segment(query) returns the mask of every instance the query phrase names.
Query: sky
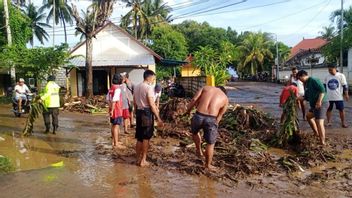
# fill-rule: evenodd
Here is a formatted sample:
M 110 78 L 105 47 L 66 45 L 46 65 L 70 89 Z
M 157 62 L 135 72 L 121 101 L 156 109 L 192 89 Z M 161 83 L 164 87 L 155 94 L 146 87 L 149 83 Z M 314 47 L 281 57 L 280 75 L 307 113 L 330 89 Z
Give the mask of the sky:
M 324 26 L 335 25 L 330 20 L 330 16 L 333 11 L 341 8 L 341 0 L 163 0 L 170 6 L 175 9 L 171 12 L 174 24 L 179 23 L 185 20 L 194 20 L 200 22 L 208 22 L 211 26 L 225 28 L 230 27 L 238 32 L 251 31 L 256 31 L 269 32 L 277 36 L 278 40 L 291 47 L 298 43 L 304 38 L 313 38 L 317 37 Z M 118 24 L 121 16 L 128 12 L 128 9 L 122 2 L 118 1 L 114 6 L 114 11 L 110 20 Z M 74 24 L 68 26 L 68 42 L 71 47 L 79 42 L 79 37 L 74 36 Z M 64 42 L 64 34 L 62 25 L 57 25 L 55 32 L 55 45 Z M 92 3 L 88 0 L 69 0 L 69 3 L 75 5 L 80 9 L 84 10 Z M 52 38 L 53 30 L 47 29 L 51 39 L 44 45 L 49 46 L 53 44 Z M 352 7 L 352 0 L 344 0 L 344 8 Z M 39 7 L 42 5 L 42 0 L 33 0 L 34 4 Z M 36 40 L 35 45 L 41 45 Z

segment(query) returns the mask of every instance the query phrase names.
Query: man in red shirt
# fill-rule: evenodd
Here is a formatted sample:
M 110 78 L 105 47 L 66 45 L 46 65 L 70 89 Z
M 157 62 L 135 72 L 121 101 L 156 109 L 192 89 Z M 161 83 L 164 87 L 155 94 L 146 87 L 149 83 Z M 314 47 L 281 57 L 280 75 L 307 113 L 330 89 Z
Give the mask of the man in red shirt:
M 296 97 L 297 99 L 298 97 L 298 91 L 297 84 L 288 82 L 286 86 L 283 89 L 280 96 L 280 107 L 283 107 L 287 100 L 290 96 L 292 91 Z M 285 110 L 284 108 L 281 116 L 280 122 L 283 123 L 283 121 L 285 114 Z M 300 108 L 299 102 L 298 105 Z

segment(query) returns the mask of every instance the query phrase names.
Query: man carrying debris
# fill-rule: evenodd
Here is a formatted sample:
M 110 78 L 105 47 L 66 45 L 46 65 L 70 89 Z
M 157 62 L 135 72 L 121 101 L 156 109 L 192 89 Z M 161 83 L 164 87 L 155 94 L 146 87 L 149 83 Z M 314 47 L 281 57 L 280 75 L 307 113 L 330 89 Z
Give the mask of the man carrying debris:
M 291 70 L 291 72 L 290 83 L 294 83 L 296 84 L 298 89 L 298 93 L 299 97 L 303 97 L 305 92 L 303 82 L 302 82 L 298 79 L 297 78 L 298 69 L 295 67 L 294 66 Z M 305 120 L 306 120 L 305 102 L 304 100 L 299 100 L 299 105 L 301 109 L 304 121 Z
M 300 108 L 300 104 L 298 98 L 299 97 L 298 92 L 297 84 L 293 83 L 287 82 L 285 87 L 283 89 L 280 96 L 280 107 L 283 108 L 283 111 L 281 115 L 280 123 L 282 124 L 284 121 L 284 119 L 287 114 L 287 109 L 284 109 L 284 105 L 291 95 L 291 91 L 297 99 L 297 103 L 299 108 Z
M 136 111 L 136 132 L 135 136 L 137 141 L 136 145 L 137 165 L 142 166 L 148 166 L 149 164 L 146 159 L 150 140 L 152 138 L 154 130 L 154 115 L 158 122 L 158 126 L 161 126 L 162 124 L 157 108 L 154 101 L 154 92 L 152 84 L 154 83 L 155 79 L 155 73 L 150 70 L 146 70 L 143 75 L 144 81 L 135 87 L 134 92 L 134 103 Z
M 330 65 L 328 67 L 329 74 L 330 75 L 326 76 L 324 85 L 325 85 L 327 92 L 327 97 L 329 102 L 329 106 L 327 112 L 326 111 L 327 119 L 327 126 L 331 126 L 331 115 L 334 104 L 335 104 L 337 110 L 339 110 L 340 117 L 341 121 L 341 126 L 344 128 L 348 128 L 348 127 L 345 122 L 344 102 L 344 98 L 347 102 L 349 100 L 348 89 L 348 87 L 345 75 L 339 72 L 337 72 L 336 66 Z
M 213 156 L 215 143 L 218 136 L 218 127 L 219 123 L 227 109 L 229 101 L 227 96 L 227 92 L 225 88 L 221 86 L 217 87 L 205 86 L 196 93 L 192 100 L 189 104 L 187 108 L 187 113 L 189 114 L 195 106 L 197 111 L 192 119 L 191 126 L 191 130 L 196 147 L 196 152 L 198 156 L 202 156 L 203 152 L 201 146 L 201 137 L 199 132 L 202 128 L 204 132 L 204 138 L 207 144 L 205 151 L 205 167 L 210 170 L 215 170 L 215 167 L 211 165 Z
M 112 81 L 112 85 L 108 93 L 106 98 L 109 104 L 109 110 L 110 122 L 112 125 L 111 130 L 112 138 L 112 142 L 113 148 L 124 148 L 118 141 L 118 137 L 120 129 L 120 125 L 124 124 L 123 123 L 122 112 L 122 98 L 121 91 L 122 93 L 121 86 L 123 80 L 122 76 L 119 74 L 115 74 L 113 77 Z
M 309 77 L 307 72 L 303 70 L 302 70 L 297 73 L 297 78 L 302 81 L 305 85 L 306 87 L 305 94 L 304 98 L 308 101 L 310 105 L 310 109 L 307 115 L 307 119 L 311 127 L 315 133 L 320 139 L 321 144 L 325 145 L 325 132 L 323 106 L 323 101 L 325 93 L 325 89 L 323 85 L 320 80 L 312 77 Z
M 45 125 L 46 128 L 45 133 L 49 133 L 51 123 L 50 116 L 52 117 L 53 133 L 54 134 L 56 134 L 56 131 L 58 127 L 58 119 L 60 103 L 59 90 L 60 92 L 60 86 L 54 82 L 55 80 L 55 76 L 51 75 L 48 77 L 48 81 L 46 85 L 42 95 L 41 94 L 41 99 L 44 103 L 45 108 L 46 106 L 46 111 L 43 112 L 43 116 Z

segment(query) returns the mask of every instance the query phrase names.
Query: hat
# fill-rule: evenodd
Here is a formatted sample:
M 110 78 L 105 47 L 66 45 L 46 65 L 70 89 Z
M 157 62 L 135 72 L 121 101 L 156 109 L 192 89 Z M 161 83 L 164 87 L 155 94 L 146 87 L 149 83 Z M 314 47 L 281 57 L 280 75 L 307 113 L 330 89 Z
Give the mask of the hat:
M 120 73 L 121 76 L 126 76 L 127 73 L 125 72 Z
M 47 80 L 50 81 L 55 81 L 56 79 L 57 78 L 53 75 L 50 75 Z
M 21 79 L 20 77 L 19 82 L 25 82 L 25 81 L 22 77 Z

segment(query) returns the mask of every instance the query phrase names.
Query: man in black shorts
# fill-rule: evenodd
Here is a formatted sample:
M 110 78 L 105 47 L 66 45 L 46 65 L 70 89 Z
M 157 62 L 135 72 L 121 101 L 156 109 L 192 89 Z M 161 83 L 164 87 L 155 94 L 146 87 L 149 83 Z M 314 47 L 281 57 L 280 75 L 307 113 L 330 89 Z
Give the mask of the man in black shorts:
M 159 116 L 159 113 L 155 104 L 154 99 L 154 88 L 152 85 L 155 80 L 155 73 L 150 70 L 146 70 L 143 75 L 144 81 L 135 87 L 134 92 L 134 104 L 136 111 L 136 132 L 135 137 L 137 140 L 136 147 L 137 161 L 137 165 L 141 166 L 141 167 L 150 165 L 149 164 L 146 159 L 147 157 L 147 153 L 149 146 L 150 139 L 152 138 L 154 130 L 154 115 L 158 122 L 158 126 L 162 126 L 162 122 Z
M 226 91 L 224 87 L 217 87 L 205 86 L 197 92 L 190 103 L 187 108 L 187 113 L 190 113 L 195 106 L 197 111 L 192 119 L 191 127 L 191 131 L 193 135 L 193 139 L 196 145 L 196 152 L 198 156 L 202 156 L 203 152 L 201 148 L 201 137 L 199 132 L 202 128 L 204 133 L 204 138 L 207 144 L 205 151 L 205 156 L 206 160 L 205 167 L 210 170 L 214 170 L 216 168 L 211 165 L 213 156 L 215 143 L 218 136 L 218 125 L 223 116 L 227 109 L 229 103 Z

